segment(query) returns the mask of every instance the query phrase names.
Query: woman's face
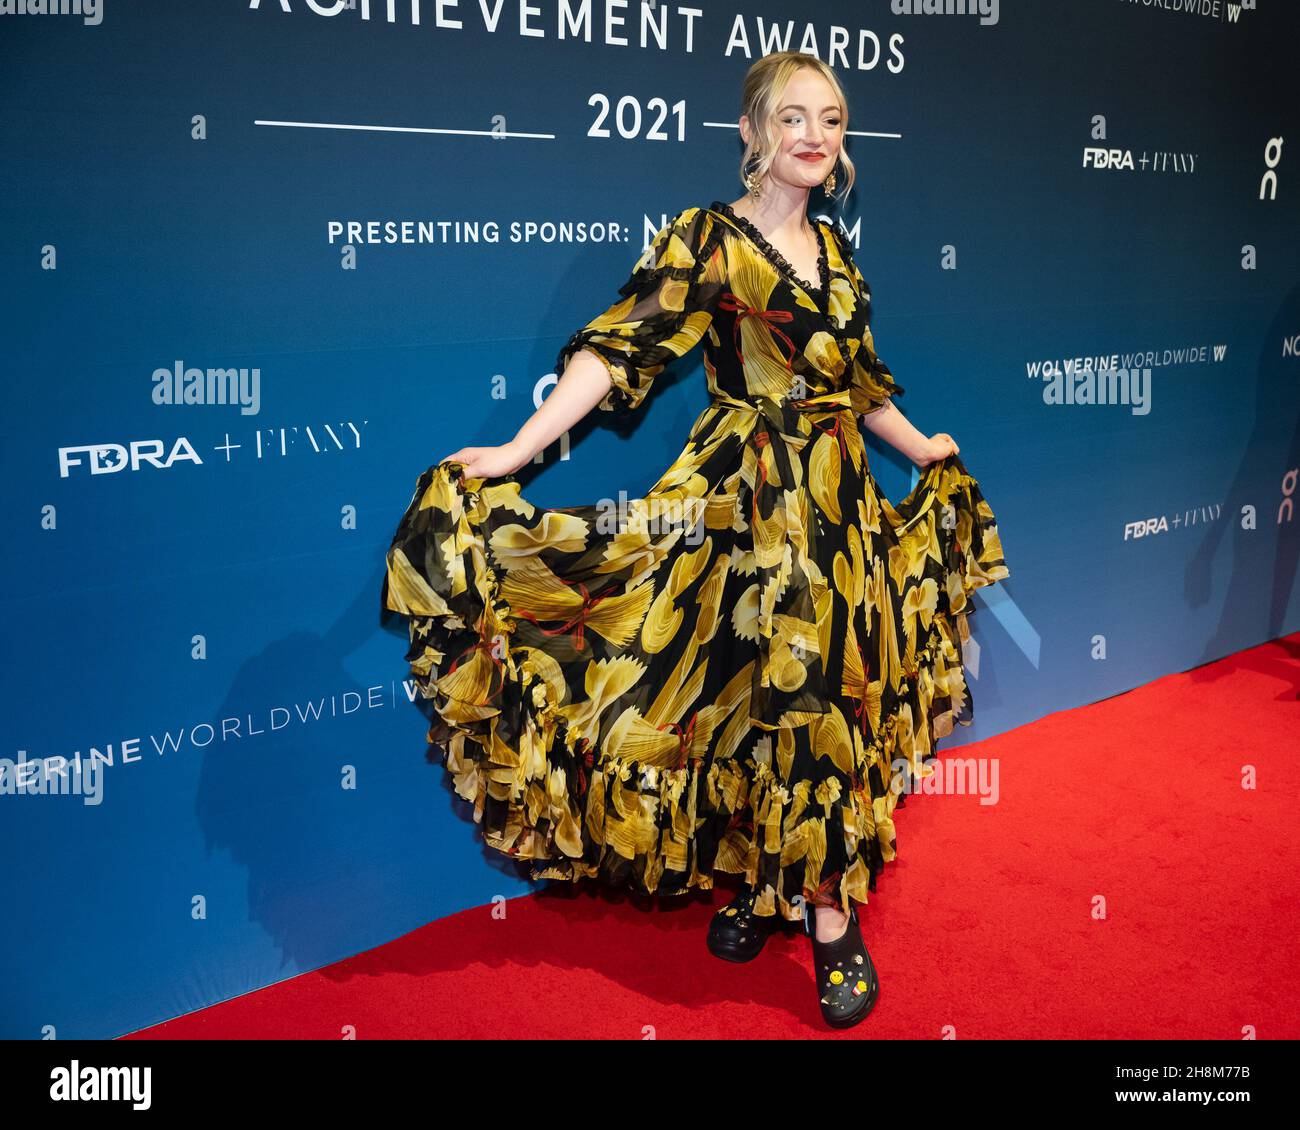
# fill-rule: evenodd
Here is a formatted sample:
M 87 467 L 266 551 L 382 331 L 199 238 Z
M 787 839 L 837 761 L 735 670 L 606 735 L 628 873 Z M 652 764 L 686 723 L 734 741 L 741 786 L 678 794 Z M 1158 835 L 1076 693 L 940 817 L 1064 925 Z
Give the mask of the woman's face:
M 768 175 L 779 182 L 799 189 L 810 189 L 820 184 L 835 167 L 841 147 L 845 129 L 844 118 L 834 89 L 821 74 L 809 68 L 801 68 L 789 81 L 777 107 L 776 124 L 779 145 Z

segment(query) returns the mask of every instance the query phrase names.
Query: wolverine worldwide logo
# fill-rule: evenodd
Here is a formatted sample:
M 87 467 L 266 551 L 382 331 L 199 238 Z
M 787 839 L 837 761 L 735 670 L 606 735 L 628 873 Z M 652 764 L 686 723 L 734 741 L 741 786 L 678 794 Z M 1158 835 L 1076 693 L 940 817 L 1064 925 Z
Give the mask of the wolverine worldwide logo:
M 1181 19 L 1198 16 L 1211 19 L 1223 24 L 1237 24 L 1243 11 L 1257 11 L 1257 0 L 1235 0 L 1231 2 L 1224 0 L 1180 0 L 1176 4 L 1167 0 L 1163 3 L 1154 3 L 1149 0 L 1124 0 L 1127 4 L 1141 7 L 1145 10 L 1164 11 Z

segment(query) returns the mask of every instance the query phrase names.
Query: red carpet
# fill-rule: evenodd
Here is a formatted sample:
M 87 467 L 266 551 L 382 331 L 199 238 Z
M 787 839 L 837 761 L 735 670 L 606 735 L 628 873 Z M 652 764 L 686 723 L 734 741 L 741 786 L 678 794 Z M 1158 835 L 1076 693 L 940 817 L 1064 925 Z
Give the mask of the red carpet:
M 1061 712 L 992 739 L 947 751 L 938 760 L 997 759 L 998 804 L 981 806 L 978 795 L 914 795 L 896 815 L 899 858 L 887 866 L 863 918 L 863 935 L 881 974 L 881 996 L 871 1016 L 843 1038 L 1241 1038 L 1248 1027 L 1262 1040 L 1300 1037 L 1296 808 L 1300 787 L 1300 640 L 1300 633 L 1084 708 Z M 837 1037 L 820 1023 L 806 939 L 796 934 L 773 938 L 756 962 L 737 966 L 716 960 L 703 948 L 710 896 L 640 906 L 589 885 L 510 900 L 502 922 L 485 907 L 456 914 L 352 959 L 136 1033 L 149 1038 L 338 1038 L 348 1024 L 359 1038 L 572 1037 L 663 1038 Z M 1254 767 L 1256 788 L 1242 788 L 1246 766 Z

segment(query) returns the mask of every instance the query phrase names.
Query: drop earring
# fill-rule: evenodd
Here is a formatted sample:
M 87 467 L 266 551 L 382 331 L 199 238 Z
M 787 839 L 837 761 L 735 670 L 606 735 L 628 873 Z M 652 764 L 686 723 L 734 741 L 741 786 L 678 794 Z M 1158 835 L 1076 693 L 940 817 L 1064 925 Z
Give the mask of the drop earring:
M 746 172 L 743 178 L 750 194 L 756 200 L 760 198 L 761 194 L 761 178 L 751 166 L 750 171 Z M 758 151 L 754 151 L 753 158 L 756 160 L 760 155 Z
M 823 187 L 828 195 L 833 195 L 836 185 L 836 177 L 834 167 L 823 183 Z

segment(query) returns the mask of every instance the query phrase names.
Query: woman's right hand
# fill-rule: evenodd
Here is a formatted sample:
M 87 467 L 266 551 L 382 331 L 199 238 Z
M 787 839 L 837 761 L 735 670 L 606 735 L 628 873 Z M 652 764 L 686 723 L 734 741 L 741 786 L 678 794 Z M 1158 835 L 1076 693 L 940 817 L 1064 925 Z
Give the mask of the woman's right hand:
M 919 467 L 925 467 L 934 462 L 940 461 L 950 455 L 959 454 L 959 448 L 952 436 L 947 433 L 936 433 L 928 439 L 927 449 L 916 462 Z
M 463 464 L 466 477 L 475 478 L 494 478 L 510 474 L 525 464 L 532 456 L 512 441 L 503 445 L 491 447 L 464 447 L 443 458 L 440 462 L 456 461 Z

